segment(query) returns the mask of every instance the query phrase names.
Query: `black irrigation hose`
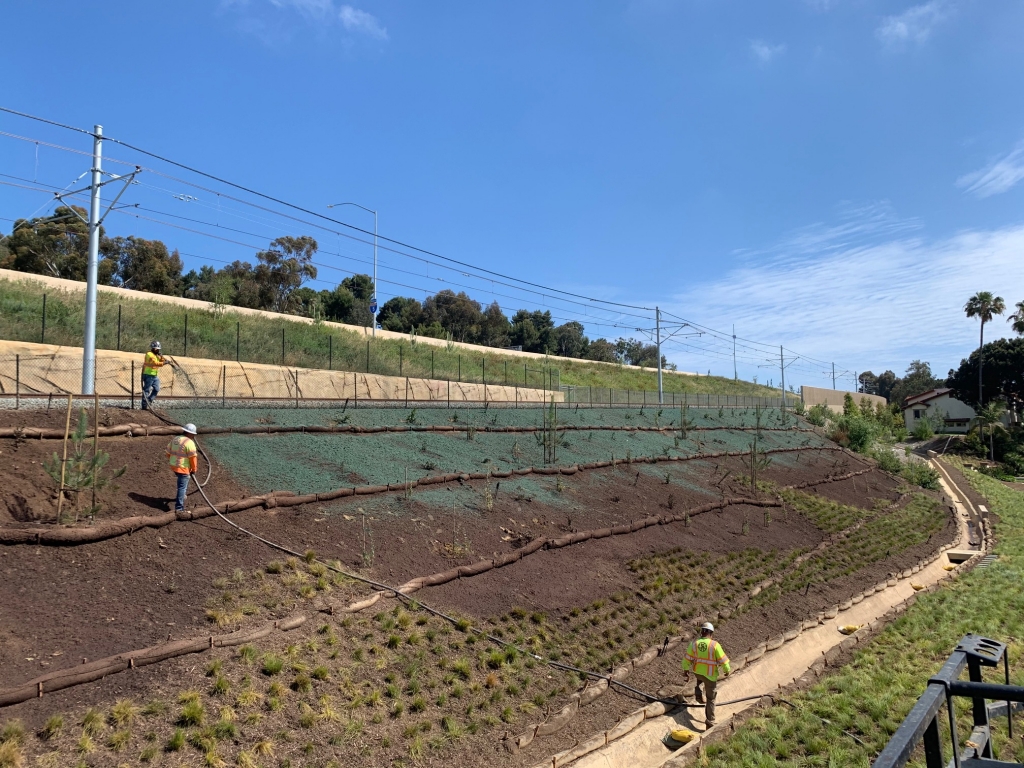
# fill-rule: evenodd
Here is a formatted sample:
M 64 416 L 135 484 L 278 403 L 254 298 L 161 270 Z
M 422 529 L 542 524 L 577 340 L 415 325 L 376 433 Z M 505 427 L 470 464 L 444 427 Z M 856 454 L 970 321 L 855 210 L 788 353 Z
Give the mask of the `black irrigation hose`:
M 614 679 L 608 675 L 545 659 L 538 655 L 471 626 L 466 629 L 496 644 L 530 657 L 553 668 L 571 672 L 591 678 L 608 681 L 609 687 L 616 686 L 652 702 L 659 702 L 672 707 L 679 706 L 680 702 L 652 695 Z M 351 579 L 362 582 L 386 592 L 394 594 L 396 598 L 407 603 L 411 607 L 419 607 L 434 615 L 447 621 L 455 627 L 460 628 L 460 621 L 443 612 L 401 593 L 397 588 L 347 571 L 316 558 L 324 566 Z M 220 518 L 239 531 L 275 549 L 303 560 L 305 555 L 264 538 L 242 527 L 220 512 L 207 496 L 203 487 L 196 481 L 197 486 L 207 504 Z
M 608 675 L 545 659 L 538 655 L 487 633 L 470 625 L 467 629 L 496 644 L 530 657 L 550 667 L 606 681 L 611 689 L 614 685 L 651 702 L 661 703 L 672 708 L 698 708 L 706 705 L 673 699 L 665 699 L 652 695 L 614 679 Z M 314 558 L 327 568 L 352 579 L 391 593 L 414 609 L 419 607 L 459 628 L 460 621 L 445 613 L 400 592 L 397 588 L 344 570 L 320 559 Z M 238 525 L 217 509 L 207 496 L 203 487 L 190 475 L 208 505 L 220 518 L 239 531 L 273 548 L 298 558 L 305 559 L 306 555 L 295 551 L 264 538 Z M 796 708 L 789 700 L 767 693 L 716 702 L 719 707 L 765 698 Z M 843 733 L 861 745 L 867 746 L 859 737 L 842 728 Z M 824 725 L 832 725 L 831 721 L 814 714 Z

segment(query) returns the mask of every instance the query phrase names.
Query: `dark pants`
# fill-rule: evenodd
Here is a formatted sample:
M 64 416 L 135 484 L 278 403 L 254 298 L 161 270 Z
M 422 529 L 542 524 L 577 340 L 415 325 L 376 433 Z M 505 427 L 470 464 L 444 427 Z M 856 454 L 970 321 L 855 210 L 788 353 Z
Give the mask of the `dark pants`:
M 141 408 L 144 410 L 148 409 L 148 405 L 155 399 L 159 392 L 160 388 L 159 375 L 152 375 L 142 374 L 142 385 Z
M 695 696 L 698 702 L 705 701 L 705 721 L 708 728 L 715 723 L 715 703 L 717 696 L 717 681 L 713 681 L 706 677 L 695 673 L 697 681 L 695 691 Z M 703 685 L 703 696 L 701 689 Z
M 186 491 L 189 483 L 190 475 L 188 474 L 181 474 L 175 473 L 177 480 L 176 502 L 175 507 L 175 511 L 184 511 L 185 507 Z

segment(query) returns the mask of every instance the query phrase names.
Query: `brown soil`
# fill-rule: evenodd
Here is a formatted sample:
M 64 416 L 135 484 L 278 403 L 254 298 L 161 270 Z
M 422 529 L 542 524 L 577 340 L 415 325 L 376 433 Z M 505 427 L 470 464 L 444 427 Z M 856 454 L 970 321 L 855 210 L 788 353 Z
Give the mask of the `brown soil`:
M 208 627 L 201 610 L 216 578 L 230 575 L 235 568 L 252 569 L 268 563 L 277 553 L 213 517 L 76 547 L 39 547 L 26 544 L 0 548 L 0 665 L 6 665 L 11 685 L 53 668 L 61 658 L 98 658 L 165 640 L 197 635 Z M 233 522 L 298 551 L 309 549 L 390 584 L 506 552 L 524 540 L 628 522 L 666 509 L 670 492 L 675 510 L 706 504 L 712 497 L 625 470 L 605 475 L 587 472 L 565 480 L 566 494 L 587 500 L 586 507 L 568 510 L 499 494 L 491 511 L 458 519 L 458 540 L 472 542 L 472 548 L 453 557 L 443 548 L 450 535 L 450 523 L 433 508 L 391 493 L 388 500 L 401 514 L 373 516 L 374 560 L 365 571 L 360 505 L 366 502 L 353 497 L 331 504 L 233 513 Z M 752 547 L 751 538 L 738 535 L 745 506 L 694 518 L 689 530 L 673 524 L 533 555 L 512 566 L 422 592 L 422 598 L 485 617 L 501 613 L 518 601 L 547 610 L 582 604 L 629 584 L 623 561 L 676 546 L 719 551 Z M 164 438 L 119 438 L 100 443 L 111 455 L 111 466 L 129 465 L 119 492 L 106 494 L 112 514 L 144 514 L 147 507 L 164 507 L 174 486 L 162 465 Z M 759 530 L 758 544 L 780 549 L 814 546 L 822 536 L 807 522 L 771 527 L 767 540 Z M 246 493 L 216 468 L 210 484 L 212 499 L 237 498 Z M 24 475 L 15 474 L 10 485 L 32 492 L 41 470 L 30 462 Z M 595 562 L 606 579 L 564 579 L 565 568 L 594 575 Z M 37 443 L 24 443 L 15 451 L 20 465 L 39 447 Z M 133 457 L 156 453 L 155 467 L 132 461 Z M 167 489 L 162 496 L 125 490 L 139 487 Z M 740 497 L 749 491 L 737 483 L 727 494 Z M 506 540 L 509 529 L 523 534 L 522 541 Z M 814 476 L 815 465 L 807 461 L 804 480 Z M 751 519 L 757 520 L 763 512 L 750 508 Z
M 215 517 L 75 547 L 5 546 L 0 552 L 0 668 L 5 670 L 3 685 L 13 685 L 54 669 L 163 641 L 218 632 L 203 616 L 207 600 L 218 592 L 212 582 L 239 569 L 250 571 L 282 556 Z M 323 558 L 340 559 L 346 567 L 392 584 L 506 552 L 534 538 L 615 525 L 673 509 L 676 514 L 724 496 L 748 496 L 750 489 L 735 478 L 745 472 L 742 459 L 687 463 L 684 481 L 664 482 L 657 474 L 627 466 L 563 478 L 562 504 L 546 504 L 499 490 L 492 509 L 470 509 L 454 519 L 434 506 L 400 494 L 233 514 L 232 521 L 300 552 L 312 548 Z M 712 553 L 756 547 L 779 552 L 814 547 L 824 535 L 798 514 L 765 529 L 759 525 L 763 509 L 738 505 L 693 518 L 689 527 L 674 524 L 537 553 L 507 567 L 419 592 L 416 597 L 438 607 L 489 619 L 517 606 L 546 613 L 556 622 L 566 609 L 638 585 L 625 564 L 632 559 L 678 547 Z M 187 656 L 52 694 L 4 710 L 0 718 L 21 717 L 29 728 L 38 728 L 50 714 L 110 703 L 116 698 L 168 699 L 186 687 L 200 687 L 206 656 Z M 741 614 L 723 623 L 718 635 L 730 653 L 738 656 L 764 639 L 896 572 L 938 545 L 933 541 L 836 581 Z M 163 460 L 166 438 L 112 438 L 100 441 L 113 467 L 128 466 L 119 490 L 104 494 L 104 515 L 125 516 L 163 511 L 174 487 Z M 495 751 L 495 727 L 462 739 L 456 753 L 426 754 L 424 765 L 485 765 L 496 761 L 525 766 L 613 724 L 617 717 L 639 706 L 636 700 L 611 692 L 578 715 L 568 727 L 513 758 Z M 0 525 L 20 525 L 53 517 L 52 485 L 41 469 L 41 460 L 60 447 L 56 441 L 3 441 L 5 499 L 22 496 L 31 514 L 13 513 L 0 504 Z M 760 477 L 785 486 L 866 468 L 867 464 L 846 454 L 806 452 L 796 461 L 774 462 Z M 820 485 L 807 491 L 866 508 L 897 498 L 898 482 L 876 470 L 853 479 Z M 647 691 L 677 680 L 677 653 L 636 673 L 628 683 Z M 215 502 L 248 493 L 216 465 L 209 489 Z M 63 413 L 34 414 L 31 424 L 63 428 Z M 146 413 L 112 411 L 111 424 L 142 420 Z M 513 735 L 541 715 L 537 712 L 503 728 Z M 0 426 L 27 423 L 24 417 L 0 412 Z M 111 755 L 96 753 L 90 764 L 116 765 Z M 300 642 L 315 631 L 308 626 L 287 642 Z M 744 515 L 752 522 L 753 534 L 742 535 Z

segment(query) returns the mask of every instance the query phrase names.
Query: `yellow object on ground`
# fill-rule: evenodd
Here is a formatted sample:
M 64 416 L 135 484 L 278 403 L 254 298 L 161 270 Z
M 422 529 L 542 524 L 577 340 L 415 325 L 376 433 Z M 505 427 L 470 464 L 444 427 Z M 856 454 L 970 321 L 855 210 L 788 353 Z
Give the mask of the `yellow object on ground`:
M 951 571 L 955 569 L 955 565 L 947 565 L 942 568 L 946 571 Z
M 670 732 L 670 737 L 675 741 L 684 744 L 688 743 L 695 737 L 695 733 L 685 728 L 679 728 L 681 729 L 676 729 Z
M 913 583 L 912 582 L 911 586 L 915 591 L 919 591 L 923 589 L 924 589 L 924 585 Z
M 857 631 L 860 627 L 860 625 L 854 625 L 845 625 L 840 627 L 839 630 L 842 634 L 846 635 L 850 635 Z

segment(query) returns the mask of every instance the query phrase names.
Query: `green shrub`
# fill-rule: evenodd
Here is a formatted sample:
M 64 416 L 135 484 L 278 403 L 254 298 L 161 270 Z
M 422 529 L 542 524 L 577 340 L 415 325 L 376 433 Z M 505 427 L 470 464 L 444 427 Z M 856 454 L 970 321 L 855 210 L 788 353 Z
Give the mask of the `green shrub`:
M 824 427 L 833 414 L 826 404 L 818 404 L 811 407 L 806 414 L 806 418 L 808 422 L 815 426 Z
M 874 449 L 870 455 L 877 461 L 879 468 L 889 473 L 900 474 L 903 465 L 895 455 L 889 450 L 883 447 Z
M 911 433 L 914 438 L 918 440 L 926 440 L 932 438 L 934 435 L 934 428 L 930 419 L 926 417 L 918 419 Z
M 262 672 L 266 675 L 271 676 L 279 674 L 282 671 L 284 664 L 283 660 L 279 657 L 273 654 L 267 654 L 263 659 Z
M 909 482 L 924 488 L 934 490 L 938 490 L 939 486 L 939 473 L 928 464 L 921 462 L 909 462 L 902 467 L 900 472 L 901 476 Z

